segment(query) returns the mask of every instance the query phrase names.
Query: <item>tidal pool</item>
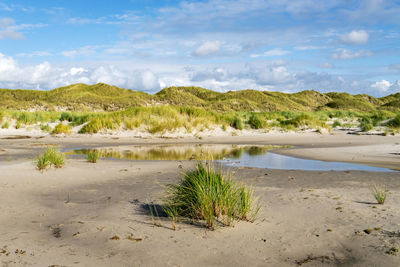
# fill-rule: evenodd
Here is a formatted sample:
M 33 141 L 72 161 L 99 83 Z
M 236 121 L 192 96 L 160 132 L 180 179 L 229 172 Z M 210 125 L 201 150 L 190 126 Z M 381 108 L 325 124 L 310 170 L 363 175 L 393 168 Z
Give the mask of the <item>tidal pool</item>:
M 229 145 L 150 145 L 148 146 L 131 146 L 119 147 L 74 149 L 66 153 L 75 156 L 83 156 L 87 154 L 91 151 L 97 150 L 102 158 L 137 160 L 213 160 L 229 166 L 252 167 L 274 169 L 299 170 L 329 171 L 332 170 L 357 170 L 381 172 L 394 171 L 390 169 L 369 166 L 365 165 L 339 162 L 332 162 L 316 160 L 312 160 L 286 156 L 271 152 L 273 150 L 291 147 L 289 146 L 277 146 Z

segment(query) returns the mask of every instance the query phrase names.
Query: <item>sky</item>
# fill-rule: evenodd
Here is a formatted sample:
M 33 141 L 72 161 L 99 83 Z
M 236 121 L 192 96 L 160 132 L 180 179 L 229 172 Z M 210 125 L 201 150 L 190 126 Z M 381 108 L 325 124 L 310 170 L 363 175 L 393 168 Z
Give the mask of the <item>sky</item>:
M 400 92 L 400 0 L 279 0 L 212 0 L 196 1 L 152 0 L 84 1 L 70 0 L 0 1 L 0 87 L 47 90 L 75 83 L 95 84 L 101 82 L 125 88 L 154 93 L 167 86 L 198 86 L 222 92 L 246 89 L 291 92 L 307 90 L 347 92 L 353 94 L 367 94 L 379 96 Z

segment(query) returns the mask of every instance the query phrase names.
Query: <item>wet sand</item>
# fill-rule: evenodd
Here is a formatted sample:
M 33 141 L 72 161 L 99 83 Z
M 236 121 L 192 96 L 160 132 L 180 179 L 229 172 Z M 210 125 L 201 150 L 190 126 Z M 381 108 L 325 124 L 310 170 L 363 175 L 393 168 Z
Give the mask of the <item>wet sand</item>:
M 144 139 L 109 136 L 56 138 L 52 137 L 21 139 L 0 139 L 0 209 L 2 213 L 0 220 L 0 263 L 5 266 L 237 266 L 399 266 L 400 255 L 391 255 L 387 253 L 391 248 L 400 246 L 400 174 L 396 172 L 272 170 L 252 168 L 231 168 L 235 178 L 253 186 L 262 208 L 255 223 L 240 222 L 231 227 L 210 231 L 200 226 L 181 223 L 174 232 L 168 219 L 160 217 L 161 227 L 154 226 L 151 216 L 146 208 L 148 203 L 162 204 L 166 185 L 178 181 L 182 171 L 193 167 L 194 161 L 155 161 L 101 160 L 96 164 L 87 163 L 84 159 L 68 159 L 65 168 L 51 169 L 42 173 L 35 169 L 33 158 L 48 144 L 54 144 L 63 149 L 84 147 L 179 143 L 271 144 L 294 145 L 298 147 L 278 152 L 307 158 L 369 164 L 380 167 L 400 168 L 400 137 L 366 136 L 357 136 L 338 133 L 334 135 L 300 134 L 293 133 L 250 136 L 173 139 L 150 138 Z M 373 184 L 385 184 L 390 191 L 385 205 L 378 205 L 370 192 Z M 373 229 L 368 235 L 364 229 Z

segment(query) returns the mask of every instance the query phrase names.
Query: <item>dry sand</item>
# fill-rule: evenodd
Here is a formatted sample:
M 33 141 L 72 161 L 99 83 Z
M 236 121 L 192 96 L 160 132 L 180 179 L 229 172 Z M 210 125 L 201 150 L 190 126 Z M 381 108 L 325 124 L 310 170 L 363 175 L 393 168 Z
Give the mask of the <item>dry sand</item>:
M 387 253 L 391 248 L 400 246 L 400 174 L 395 172 L 270 170 L 253 168 L 231 168 L 235 173 L 235 178 L 253 186 L 262 206 L 258 219 L 255 223 L 239 222 L 234 227 L 222 228 L 212 232 L 196 225 L 178 224 L 178 231 L 173 231 L 170 222 L 164 218 L 160 219 L 161 227 L 154 226 L 146 208 L 149 203 L 162 203 L 166 185 L 177 181 L 181 172 L 194 166 L 192 161 L 149 161 L 101 160 L 96 164 L 91 164 L 82 159 L 69 159 L 63 169 L 51 169 L 42 173 L 37 170 L 31 160 L 49 143 L 64 149 L 69 148 L 93 146 L 124 146 L 134 144 L 200 143 L 219 144 L 286 144 L 299 146 L 279 153 L 317 159 L 363 163 L 400 170 L 400 137 L 358 136 L 337 132 L 333 135 L 321 135 L 313 133 L 260 134 L 255 136 L 217 137 L 174 139 L 151 138 L 145 139 L 109 136 L 76 136 L 64 138 L 46 137 L 42 138 L 12 139 L 8 136 L 0 136 L 0 262 L 2 266 L 295 266 L 400 266 L 400 255 L 391 255 Z M 386 184 L 390 192 L 385 205 L 377 205 L 370 192 L 372 184 Z M 368 234 L 362 230 L 377 228 Z

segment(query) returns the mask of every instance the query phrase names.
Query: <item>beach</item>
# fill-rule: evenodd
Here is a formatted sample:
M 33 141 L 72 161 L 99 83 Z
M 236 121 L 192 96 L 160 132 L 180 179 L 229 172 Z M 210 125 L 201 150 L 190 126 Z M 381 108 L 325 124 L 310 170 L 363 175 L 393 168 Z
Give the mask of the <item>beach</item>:
M 399 224 L 400 220 L 400 172 L 374 172 L 350 170 L 342 171 L 311 171 L 268 169 L 244 167 L 229 167 L 234 179 L 253 187 L 261 207 L 256 222 L 238 222 L 232 227 L 221 227 L 211 231 L 197 224 L 179 223 L 175 232 L 168 217 L 149 215 L 148 205 L 162 205 L 167 185 L 179 181 L 183 171 L 192 169 L 197 161 L 168 160 L 170 161 L 100 159 L 96 164 L 89 163 L 83 158 L 69 156 L 63 168 L 38 171 L 33 162 L 35 157 L 49 145 L 58 147 L 63 151 L 78 148 L 116 147 L 179 144 L 192 145 L 207 144 L 289 145 L 294 147 L 273 151 L 280 154 L 310 159 L 364 164 L 391 169 L 400 169 L 400 136 L 354 135 L 341 131 L 336 131 L 332 134 L 304 133 L 261 133 L 236 136 L 213 136 L 177 138 L 139 138 L 115 135 L 31 136 L 24 137 L 4 134 L 0 136 L 0 207 L 2 214 L 0 221 L 0 259 L 2 266 L 231 266 L 398 266 L 400 259 L 395 250 L 400 244 Z M 386 186 L 389 192 L 386 203 L 380 206 L 372 196 L 371 189 L 375 185 Z

